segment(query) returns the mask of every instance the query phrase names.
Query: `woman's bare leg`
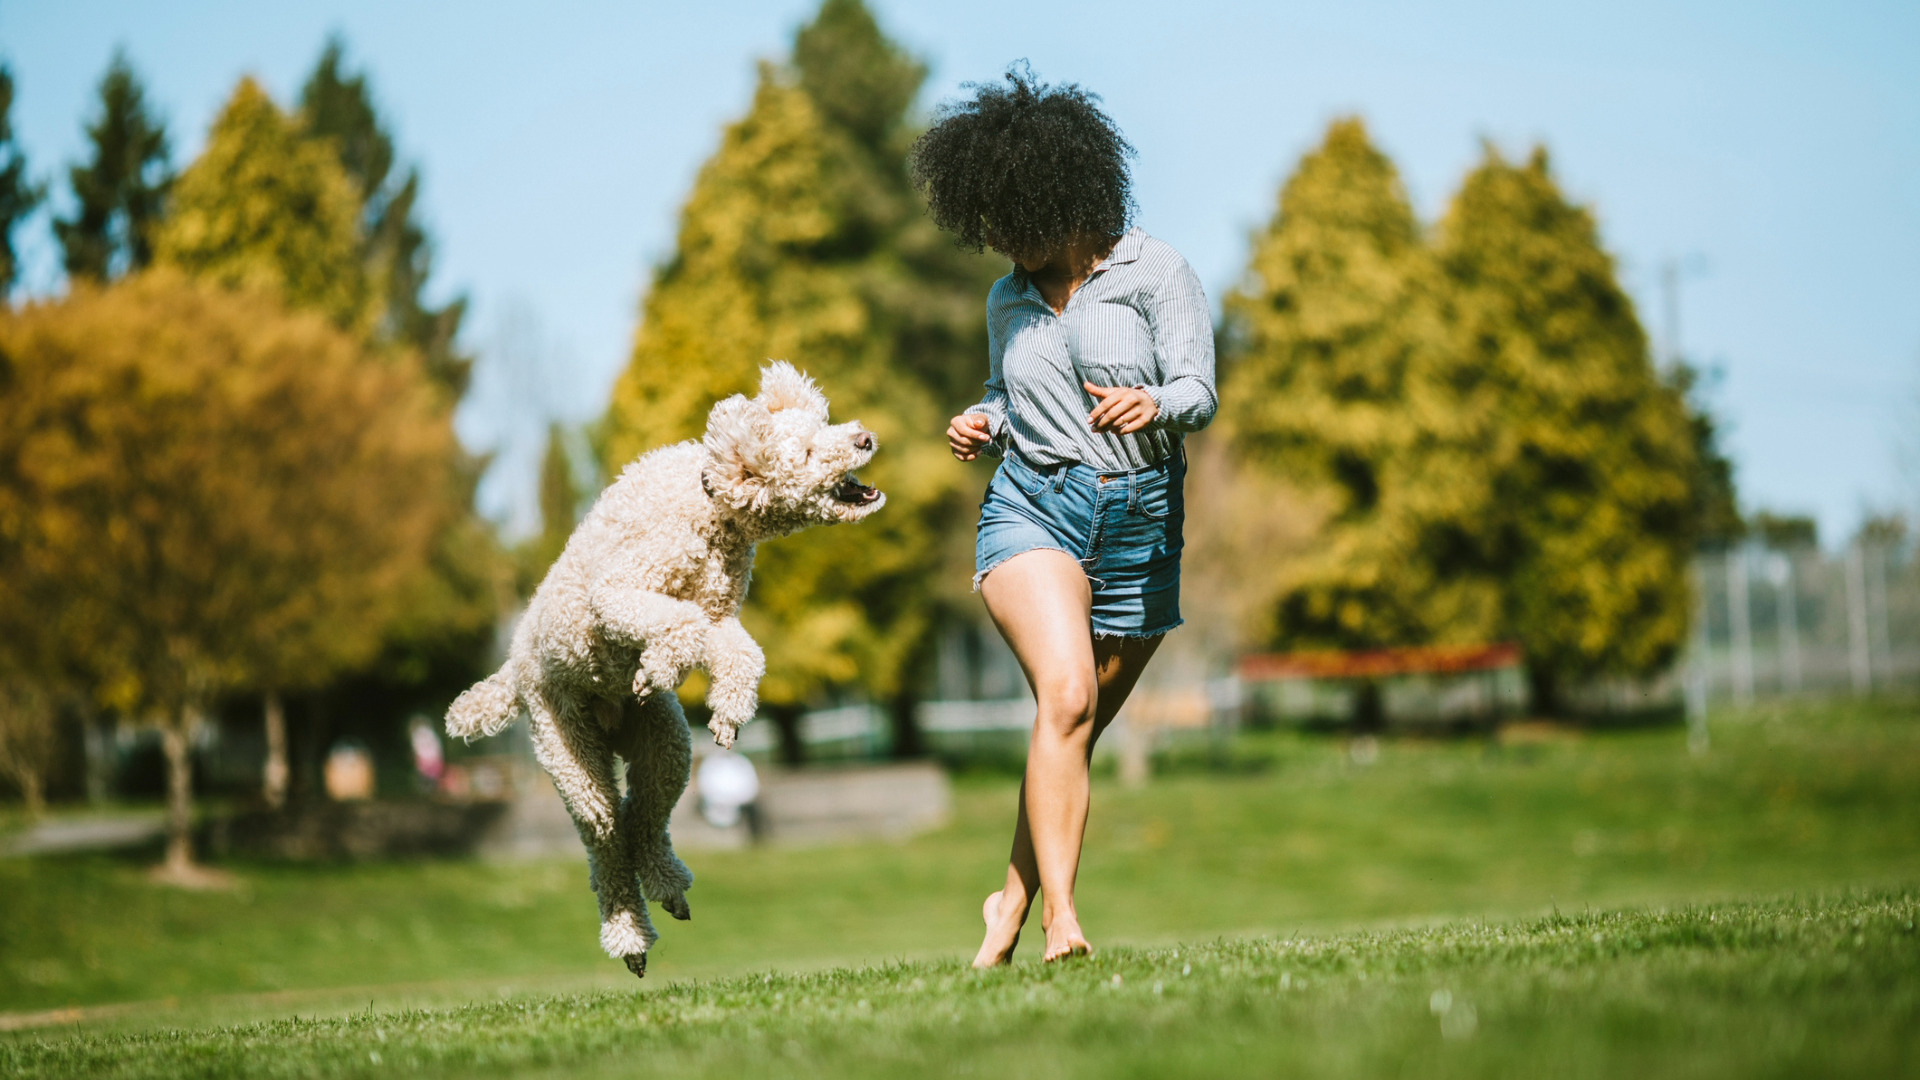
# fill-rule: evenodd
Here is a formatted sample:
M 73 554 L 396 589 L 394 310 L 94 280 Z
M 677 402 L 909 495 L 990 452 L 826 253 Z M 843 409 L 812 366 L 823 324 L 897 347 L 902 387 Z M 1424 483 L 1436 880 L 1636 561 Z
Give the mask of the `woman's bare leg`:
M 983 912 L 989 929 L 974 966 L 990 966 L 1008 961 L 1036 892 L 1044 898 L 1042 922 L 1047 934 L 1046 960 L 1089 950 L 1078 922 L 1073 891 L 1089 803 L 1088 764 L 1094 743 L 1119 710 L 1161 639 L 1094 639 L 1089 630 L 1091 594 L 1079 563 L 1062 552 L 1041 550 L 1024 554 L 998 566 L 981 586 L 990 613 L 1023 666 L 1036 697 L 1037 713 L 1005 888 L 989 897 Z

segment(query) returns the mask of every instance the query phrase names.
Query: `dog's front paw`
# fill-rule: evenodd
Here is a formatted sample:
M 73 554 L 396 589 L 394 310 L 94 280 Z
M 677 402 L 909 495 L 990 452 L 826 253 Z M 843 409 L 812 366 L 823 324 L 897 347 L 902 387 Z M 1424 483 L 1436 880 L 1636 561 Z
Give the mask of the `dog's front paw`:
M 649 667 L 643 663 L 635 672 L 632 689 L 636 696 L 643 699 L 650 697 L 655 691 L 671 691 L 679 684 L 678 672 Z
M 684 895 L 676 895 L 660 901 L 660 906 L 677 920 L 688 922 L 691 918 L 690 907 Z
M 715 744 L 722 748 L 731 749 L 736 741 L 739 725 L 716 717 L 708 722 L 708 726 L 714 737 Z

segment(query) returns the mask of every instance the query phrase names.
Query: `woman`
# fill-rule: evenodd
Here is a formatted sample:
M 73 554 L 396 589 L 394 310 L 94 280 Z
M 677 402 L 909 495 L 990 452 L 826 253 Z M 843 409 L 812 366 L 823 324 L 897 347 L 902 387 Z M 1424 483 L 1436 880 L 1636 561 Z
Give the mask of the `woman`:
M 937 222 L 972 248 L 992 247 L 1015 263 L 987 298 L 990 371 L 984 400 L 952 419 L 947 433 L 955 457 L 968 462 L 984 452 L 1003 457 L 981 507 L 974 583 L 1032 685 L 1038 706 L 1005 885 L 985 902 L 986 933 L 974 966 L 1008 963 L 1036 893 L 1042 898 L 1047 961 L 1090 952 L 1072 895 L 1089 806 L 1088 764 L 1094 743 L 1117 712 L 1165 634 L 1180 624 L 1178 601 L 1185 465 L 1182 434 L 1205 427 L 1217 409 L 1211 318 L 1199 281 L 1178 253 L 1131 224 L 1130 146 L 1090 94 L 1075 86 L 1047 86 L 1016 67 L 1006 83 L 972 87 L 972 97 L 946 105 L 913 150 L 913 174 Z

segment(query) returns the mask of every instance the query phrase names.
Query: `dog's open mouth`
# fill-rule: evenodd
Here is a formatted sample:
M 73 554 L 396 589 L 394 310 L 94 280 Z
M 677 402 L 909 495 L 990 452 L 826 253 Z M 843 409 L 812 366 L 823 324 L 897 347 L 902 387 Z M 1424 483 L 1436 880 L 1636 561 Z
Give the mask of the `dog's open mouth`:
M 832 495 L 837 501 L 852 505 L 862 505 L 871 503 L 878 499 L 881 494 L 878 489 L 862 484 L 853 474 L 847 474 L 833 490 Z

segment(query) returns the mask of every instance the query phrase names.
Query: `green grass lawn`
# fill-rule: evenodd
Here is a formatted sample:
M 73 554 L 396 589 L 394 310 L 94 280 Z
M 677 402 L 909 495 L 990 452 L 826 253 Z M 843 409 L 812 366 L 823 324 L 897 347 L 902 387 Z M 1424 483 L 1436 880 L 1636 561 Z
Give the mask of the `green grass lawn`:
M 997 882 L 1015 795 L 1009 779 L 963 780 L 952 826 L 903 844 L 691 854 L 693 923 L 666 921 L 644 985 L 598 954 L 583 863 L 496 865 L 449 862 L 356 867 L 233 866 L 241 887 L 229 893 L 182 893 L 148 885 L 138 864 L 102 858 L 0 861 L 0 1011 L 147 1002 L 79 1029 L 44 1028 L 0 1036 L 0 1073 L 171 1075 L 380 1071 L 369 1054 L 451 1070 L 638 1071 L 665 1053 L 684 1071 L 920 1071 L 968 1064 L 1018 1075 L 1050 1062 L 1078 1075 L 1291 1067 L 1366 1075 L 1412 1063 L 1421 1073 L 1722 1074 L 1916 1071 L 1920 968 L 1911 929 L 1920 877 L 1920 709 L 1887 703 L 1756 712 L 1716 722 L 1712 753 L 1694 759 L 1674 730 L 1551 738 L 1531 743 L 1389 741 L 1371 766 L 1354 765 L 1337 740 L 1267 735 L 1236 746 L 1230 771 L 1178 771 L 1137 792 L 1099 783 L 1080 887 L 1083 922 L 1103 954 L 1071 969 L 1030 964 L 979 979 L 959 967 L 978 939 L 979 901 Z M 1439 989 L 1468 1011 L 1432 1012 Z
M 12 1077 L 257 1077 L 413 1075 L 628 1076 L 995 1076 L 1146 1077 L 1219 1075 L 1773 1077 L 1910 1075 L 1920 1063 L 1920 895 L 1909 893 L 1695 907 L 1676 912 L 1566 915 L 1515 923 L 1466 922 L 1428 929 L 1296 938 L 1253 938 L 1157 949 L 1112 948 L 1089 960 L 971 973 L 958 959 L 673 984 L 662 989 L 540 996 L 444 1009 L 362 1013 L 334 1019 L 285 1019 L 235 1027 L 0 1043 L 0 1071 Z

